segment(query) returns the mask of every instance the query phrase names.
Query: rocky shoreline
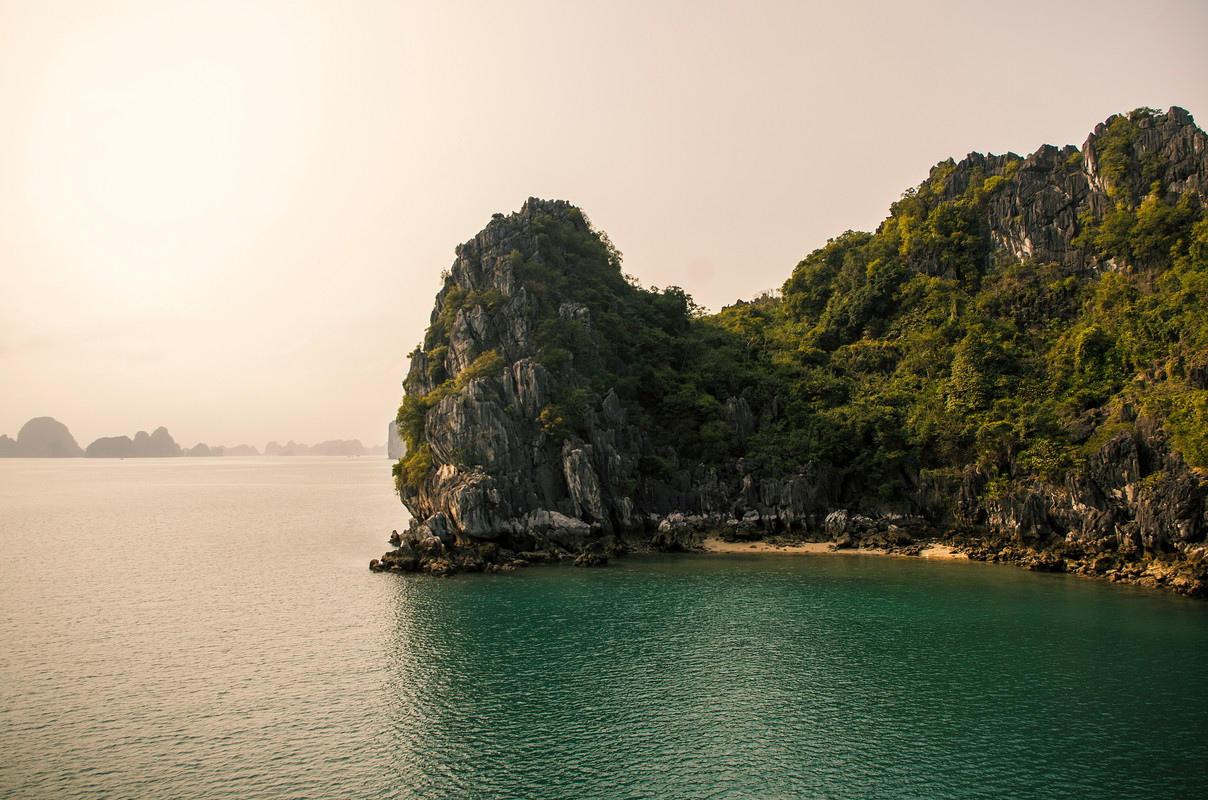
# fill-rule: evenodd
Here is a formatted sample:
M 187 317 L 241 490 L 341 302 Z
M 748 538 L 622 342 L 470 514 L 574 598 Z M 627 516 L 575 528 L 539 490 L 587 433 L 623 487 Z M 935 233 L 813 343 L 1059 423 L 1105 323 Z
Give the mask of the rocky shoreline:
M 1116 430 L 1079 469 L 1068 472 L 1062 485 L 1020 481 L 996 482 L 973 466 L 960 476 L 913 475 L 911 505 L 904 511 L 833 507 L 845 492 L 830 470 L 808 465 L 789 475 L 771 476 L 749 459 L 736 459 L 721 469 L 679 470 L 666 482 L 639 479 L 637 496 L 629 498 L 604 490 L 607 465 L 627 459 L 612 443 L 639 440 L 619 413 L 609 426 L 609 399 L 605 399 L 593 421 L 592 444 L 568 439 L 560 452 L 567 489 L 559 510 L 540 509 L 521 515 L 500 513 L 500 476 L 452 472 L 425 489 L 426 513 L 405 532 L 391 537 L 395 549 L 370 563 L 374 571 L 444 574 L 507 571 L 535 563 L 563 563 L 594 567 L 626 553 L 700 551 L 709 536 L 728 542 L 823 543 L 837 550 L 863 550 L 913 557 L 933 544 L 948 546 L 974 560 L 1010 564 L 1035 571 L 1061 572 L 1208 599 L 1208 547 L 1205 542 L 1208 481 L 1173 452 L 1159 424 L 1124 406 L 1098 425 Z
M 1200 599 L 1208 598 L 1208 547 L 1191 548 L 1185 553 L 1149 554 L 1133 559 L 1116 552 L 1096 551 L 1072 544 L 1051 542 L 1042 548 L 1028 546 L 1015 537 L 1006 537 L 983 530 L 938 530 L 922 524 L 903 525 L 900 517 L 877 520 L 839 513 L 832 515 L 829 536 L 824 530 L 812 538 L 771 534 L 741 527 L 741 523 L 714 529 L 707 518 L 670 515 L 651 538 L 622 540 L 616 537 L 598 540 L 576 551 L 554 546 L 542 550 L 516 551 L 492 542 L 445 542 L 434 536 L 417 539 L 393 531 L 390 542 L 396 548 L 369 563 L 371 571 L 449 576 L 460 573 L 500 573 L 543 564 L 595 567 L 608 566 L 609 559 L 635 554 L 661 552 L 720 553 L 837 554 L 850 553 L 907 557 L 936 556 L 1010 565 L 1031 571 L 1059 573 L 1165 591 Z M 855 523 L 840 525 L 841 519 Z

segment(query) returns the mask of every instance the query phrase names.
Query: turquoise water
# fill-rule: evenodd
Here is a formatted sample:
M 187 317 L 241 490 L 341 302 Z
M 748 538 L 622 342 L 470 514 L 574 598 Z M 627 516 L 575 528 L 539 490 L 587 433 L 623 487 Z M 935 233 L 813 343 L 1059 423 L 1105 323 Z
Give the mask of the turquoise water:
M 508 575 L 440 578 L 370 574 L 366 567 L 404 516 L 390 490 L 389 463 L 375 459 L 179 459 L 146 461 L 0 461 L 0 797 L 737 798 L 1208 797 L 1208 604 L 1129 588 L 990 565 L 851 556 L 689 556 L 619 560 L 606 569 L 541 568 Z

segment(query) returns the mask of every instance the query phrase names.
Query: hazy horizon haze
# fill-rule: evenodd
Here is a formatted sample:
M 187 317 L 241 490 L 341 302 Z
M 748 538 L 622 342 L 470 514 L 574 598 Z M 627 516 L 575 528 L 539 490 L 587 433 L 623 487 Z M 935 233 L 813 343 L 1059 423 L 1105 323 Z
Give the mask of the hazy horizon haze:
M 1208 5 L 1194 0 L 1159 0 L 1142 8 L 1126 2 L 816 2 L 496 3 L 456 0 L 435 7 L 382 0 L 95 0 L 48 0 L 34 4 L 0 0 L 0 373 L 0 432 L 14 437 L 28 419 L 48 415 L 66 424 L 80 443 L 165 426 L 182 446 L 352 439 L 379 445 L 400 400 L 408 353 L 420 341 L 454 247 L 474 236 L 496 212 L 515 212 L 530 195 L 578 204 L 624 253 L 624 269 L 649 286 L 679 285 L 710 310 L 780 286 L 800 259 L 847 229 L 874 230 L 895 200 L 940 161 L 976 152 L 1029 154 L 1044 144 L 1080 146 L 1097 122 L 1140 106 L 1181 106 L 1208 124 Z

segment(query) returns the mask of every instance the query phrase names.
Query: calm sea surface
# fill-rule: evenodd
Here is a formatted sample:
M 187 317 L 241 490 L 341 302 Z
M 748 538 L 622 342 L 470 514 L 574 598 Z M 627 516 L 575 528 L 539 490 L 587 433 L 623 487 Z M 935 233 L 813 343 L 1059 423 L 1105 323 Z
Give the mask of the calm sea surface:
M 330 459 L 0 460 L 0 798 L 1139 798 L 1208 798 L 1208 604 L 1143 591 L 989 565 L 851 556 L 681 557 L 622 560 L 605 569 L 540 568 L 509 575 L 442 578 L 370 574 L 367 565 L 406 518 L 392 491 L 388 460 Z

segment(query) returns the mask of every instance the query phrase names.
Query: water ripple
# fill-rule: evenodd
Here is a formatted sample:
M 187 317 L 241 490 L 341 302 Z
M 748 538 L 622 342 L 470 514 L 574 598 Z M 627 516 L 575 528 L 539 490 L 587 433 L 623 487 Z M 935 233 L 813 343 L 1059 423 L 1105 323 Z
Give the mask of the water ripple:
M 0 796 L 8 798 L 718 798 L 1208 797 L 1208 691 L 1200 677 L 1208 656 L 1208 610 L 1204 605 L 1129 589 L 982 565 L 857 558 L 661 558 L 620 560 L 605 570 L 534 569 L 507 576 L 432 578 L 370 574 L 364 566 L 401 515 L 385 466 L 375 461 L 179 460 L 0 467 Z
M 1004 596 L 960 599 L 977 584 L 928 586 L 945 568 L 893 585 L 904 565 L 885 561 L 852 575 L 840 560 L 769 570 L 768 562 L 728 566 L 679 559 L 593 573 L 545 571 L 515 579 L 432 582 L 402 577 L 400 584 L 427 595 L 413 606 L 400 605 L 400 623 L 425 639 L 416 656 L 395 664 L 407 693 L 407 713 L 398 715 L 399 774 L 415 780 L 415 796 L 533 797 L 554 794 L 579 797 L 916 797 L 1125 795 L 1154 788 L 1151 771 L 1118 763 L 1108 778 L 1102 773 L 1103 753 L 1143 731 L 1154 747 L 1154 720 L 1132 715 L 1129 700 L 1105 689 L 1095 667 L 1117 676 L 1130 674 L 1066 634 L 1086 628 L 1052 612 L 1050 592 L 1033 596 L 1018 573 L 981 573 L 1006 577 Z M 1173 796 L 1208 783 L 1194 759 L 1172 756 L 1186 767 L 1164 781 Z M 1136 598 L 1105 595 L 1096 589 L 1070 602 L 1097 605 L 1110 617 Z M 1185 725 L 1204 712 L 1205 697 L 1175 671 L 1167 676 L 1195 695 L 1196 710 L 1181 717 Z M 1180 744 L 1204 753 L 1203 738 L 1183 734 Z M 1099 638 L 1094 645 L 1120 653 L 1116 643 Z M 1156 725 L 1169 735 L 1180 723 L 1168 720 Z M 842 578 L 852 578 L 848 596 L 843 594 Z M 1148 664 L 1140 643 L 1131 648 Z

